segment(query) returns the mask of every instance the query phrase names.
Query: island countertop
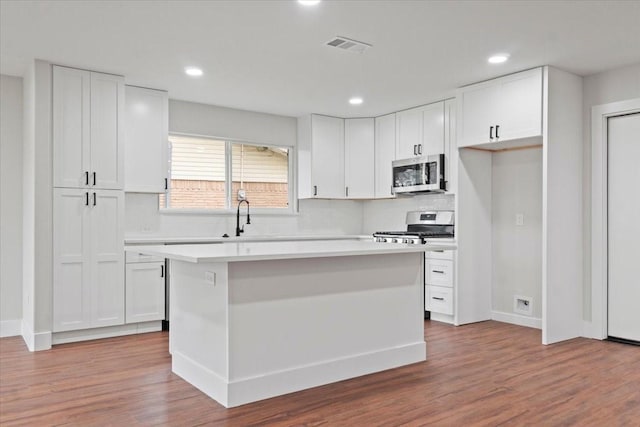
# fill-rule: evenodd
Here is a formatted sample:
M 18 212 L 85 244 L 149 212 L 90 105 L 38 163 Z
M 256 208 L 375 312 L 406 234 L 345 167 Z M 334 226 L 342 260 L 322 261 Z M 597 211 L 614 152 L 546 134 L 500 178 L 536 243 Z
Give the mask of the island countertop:
M 126 248 L 126 250 L 145 254 L 159 256 L 170 259 L 196 263 L 205 262 L 231 262 L 331 257 L 384 254 L 423 252 L 433 250 L 443 250 L 456 249 L 456 245 L 422 245 L 378 243 L 371 241 L 347 240 L 317 240 L 313 241 L 246 242 L 228 243 L 172 245 L 168 246 L 162 245 L 136 246 Z

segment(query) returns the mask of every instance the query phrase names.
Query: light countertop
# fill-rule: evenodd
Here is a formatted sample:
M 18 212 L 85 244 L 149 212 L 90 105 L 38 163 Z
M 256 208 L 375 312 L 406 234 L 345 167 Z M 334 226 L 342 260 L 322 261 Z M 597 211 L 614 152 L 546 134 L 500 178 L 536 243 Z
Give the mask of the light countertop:
M 289 236 L 277 235 L 243 236 L 238 237 L 232 236 L 225 238 L 219 236 L 189 237 L 182 236 L 176 237 L 159 236 L 137 235 L 127 235 L 125 238 L 125 245 L 140 244 L 178 244 L 201 243 L 223 243 L 244 242 L 285 241 L 300 241 L 305 240 L 309 241 L 316 240 L 367 240 L 372 239 L 372 235 L 293 235 Z
M 370 241 L 350 239 L 352 240 L 313 240 L 242 242 L 221 244 L 152 245 L 148 246 L 132 246 L 125 250 L 177 260 L 196 263 L 201 262 L 230 262 L 329 257 L 423 252 L 431 250 L 456 249 L 456 245 L 419 245 L 378 243 Z

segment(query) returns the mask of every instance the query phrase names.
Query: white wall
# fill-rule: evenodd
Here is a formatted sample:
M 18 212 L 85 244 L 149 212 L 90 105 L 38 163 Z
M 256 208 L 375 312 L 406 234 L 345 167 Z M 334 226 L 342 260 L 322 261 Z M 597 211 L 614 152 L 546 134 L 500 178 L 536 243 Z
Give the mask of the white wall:
M 492 310 L 514 315 L 514 296 L 530 297 L 532 301 L 533 318 L 541 318 L 542 273 L 542 148 L 493 153 L 492 158 L 492 288 Z M 516 226 L 516 216 L 519 212 L 525 216 L 523 226 Z
M 19 335 L 22 317 L 22 172 L 23 95 L 22 78 L 0 75 L 0 336 Z
M 583 201 L 584 271 L 583 311 L 585 320 L 591 320 L 592 309 L 591 304 L 591 196 L 592 192 L 591 185 L 591 110 L 593 106 L 636 98 L 640 97 L 640 63 L 585 77 L 583 89 L 583 133 L 584 137 L 583 156 Z

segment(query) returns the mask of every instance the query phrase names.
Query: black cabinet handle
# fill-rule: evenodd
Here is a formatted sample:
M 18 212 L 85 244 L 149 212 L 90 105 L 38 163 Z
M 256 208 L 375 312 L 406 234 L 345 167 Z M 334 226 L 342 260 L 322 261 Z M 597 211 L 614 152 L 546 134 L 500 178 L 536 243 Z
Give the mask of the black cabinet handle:
M 93 206 L 96 206 L 97 202 L 96 198 L 96 194 L 94 191 L 93 196 Z
M 86 192 L 85 195 L 85 206 L 89 206 L 89 192 Z
M 96 172 L 93 172 L 93 186 L 97 185 L 96 184 Z
M 165 186 L 165 190 L 168 190 L 168 180 L 166 177 L 164 180 Z
M 317 186 L 315 185 L 313 186 L 314 192 L 313 190 L 313 195 L 316 196 L 318 195 L 317 188 Z
M 490 139 L 493 139 L 493 130 L 494 126 L 491 126 L 490 129 Z
M 499 138 L 499 134 L 498 133 L 499 129 L 499 125 L 496 125 L 496 138 Z
M 164 265 L 161 265 L 161 277 L 164 277 Z
M 347 187 L 349 186 L 345 187 L 345 197 L 349 197 L 349 187 Z
M 421 156 L 422 152 L 422 144 L 418 144 L 418 154 L 420 154 Z
M 440 297 L 432 297 L 432 299 L 442 301 L 444 301 L 444 298 Z
M 445 272 L 441 270 L 432 270 L 433 273 L 437 273 L 444 274 Z
M 417 155 L 417 145 L 414 145 L 413 148 L 413 154 L 416 155 Z
M 89 185 L 89 172 L 87 171 L 85 171 L 85 185 Z

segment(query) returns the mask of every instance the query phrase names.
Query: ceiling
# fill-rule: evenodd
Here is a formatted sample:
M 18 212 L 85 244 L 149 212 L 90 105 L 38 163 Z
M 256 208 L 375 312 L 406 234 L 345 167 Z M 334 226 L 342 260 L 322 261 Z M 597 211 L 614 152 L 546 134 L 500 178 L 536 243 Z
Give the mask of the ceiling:
M 171 98 L 296 117 L 311 112 L 346 117 L 375 116 L 450 97 L 456 87 L 540 65 L 551 65 L 583 76 L 640 62 L 640 1 L 324 1 L 310 8 L 291 1 L 0 1 L 0 73 L 21 76 L 29 60 L 37 58 L 65 65 L 126 75 L 126 83 L 168 90 Z M 337 34 L 374 45 L 362 55 L 324 45 Z M 488 55 L 504 51 L 511 55 L 509 62 L 495 66 L 487 63 Z M 184 67 L 193 65 L 205 70 L 201 78 L 186 77 Z M 359 95 L 365 102 L 357 107 L 348 104 L 349 97 Z

